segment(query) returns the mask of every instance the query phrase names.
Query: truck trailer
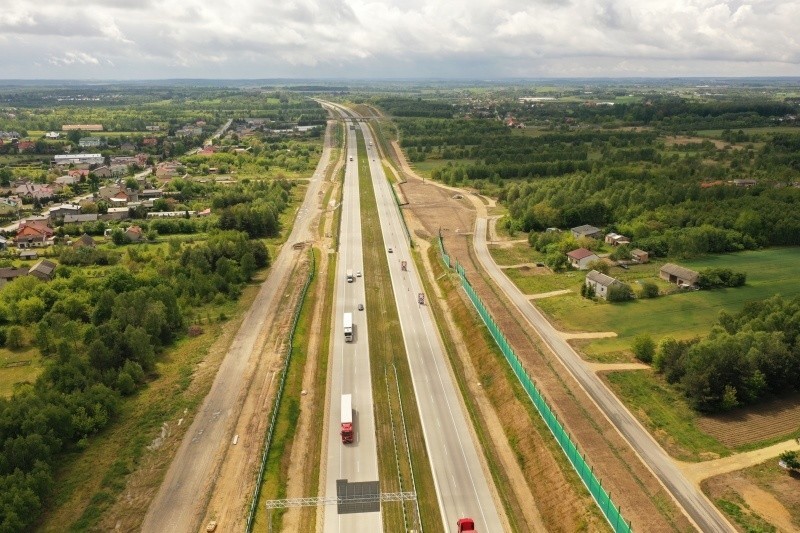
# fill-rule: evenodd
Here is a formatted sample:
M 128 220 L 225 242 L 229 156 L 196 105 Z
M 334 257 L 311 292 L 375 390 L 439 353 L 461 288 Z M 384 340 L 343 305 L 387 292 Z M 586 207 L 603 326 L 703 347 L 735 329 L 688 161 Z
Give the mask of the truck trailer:
M 351 394 L 344 394 L 341 398 L 341 438 L 343 444 L 353 443 L 353 427 L 352 404 L 352 398 Z
M 353 318 L 352 313 L 348 312 L 344 314 L 343 321 L 345 341 L 348 342 L 352 342 L 353 338 Z

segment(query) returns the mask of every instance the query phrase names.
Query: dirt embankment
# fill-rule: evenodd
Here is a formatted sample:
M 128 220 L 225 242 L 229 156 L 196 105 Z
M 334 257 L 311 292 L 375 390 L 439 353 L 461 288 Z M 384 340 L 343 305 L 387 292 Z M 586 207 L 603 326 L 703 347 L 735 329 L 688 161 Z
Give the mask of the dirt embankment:
M 627 519 L 633 522 L 634 529 L 642 531 L 681 531 L 692 529 L 689 522 L 660 484 L 557 360 L 542 348 L 534 332 L 509 310 L 511 306 L 478 274 L 471 248 L 471 238 L 464 235 L 474 228 L 475 211 L 467 198 L 455 199 L 450 188 L 444 188 L 415 178 L 409 168 L 404 167 L 408 182 L 401 186 L 410 204 L 404 208 L 418 218 L 421 228 L 416 233 L 418 238 L 430 238 L 441 230 L 448 253 L 466 268 L 469 279 L 501 327 L 570 433 L 574 437 Z M 472 345 L 469 350 L 473 374 L 479 379 L 468 383 L 475 397 L 489 396 L 494 410 L 483 416 L 496 416 L 504 429 L 499 438 L 508 440 L 514 457 L 502 457 L 503 463 L 514 462 L 521 468 L 528 489 L 514 492 L 518 502 L 526 502 L 526 491 L 531 494 L 548 530 L 561 531 L 603 528 L 603 521 L 572 470 L 565 461 L 550 435 L 530 412 L 530 402 L 517 398 L 509 384 L 497 376 L 508 375 L 501 361 Z M 447 298 L 448 307 L 469 309 L 470 305 L 462 299 L 449 294 Z M 504 446 L 496 442 L 494 453 L 504 453 Z M 468 342 L 475 343 L 477 335 L 471 335 Z

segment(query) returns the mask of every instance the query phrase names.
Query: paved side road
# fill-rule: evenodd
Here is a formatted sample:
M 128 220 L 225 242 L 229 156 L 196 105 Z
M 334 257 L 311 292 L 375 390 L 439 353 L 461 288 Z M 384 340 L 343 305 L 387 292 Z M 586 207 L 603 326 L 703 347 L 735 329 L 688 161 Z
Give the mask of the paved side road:
M 268 277 L 246 315 L 220 367 L 210 390 L 186 434 L 159 490 L 151 504 L 143 522 L 142 532 L 193 532 L 198 530 L 216 477 L 232 438 L 232 432 L 241 411 L 261 348 L 257 343 L 282 294 L 294 263 L 308 252 L 302 249 L 296 250 L 291 245 L 307 240 L 311 234 L 311 224 L 315 219 L 314 213 L 319 209 L 319 191 L 330 156 L 330 143 L 326 142 L 319 162 L 297 215 L 291 233 L 271 266 Z
M 733 527 L 700 490 L 687 480 L 671 459 L 617 398 L 588 367 L 567 342 L 502 271 L 495 263 L 489 252 L 486 240 L 487 219 L 479 217 L 476 223 L 474 246 L 481 265 L 519 310 L 602 411 L 681 506 L 699 529 L 705 532 L 721 532 L 736 531 Z

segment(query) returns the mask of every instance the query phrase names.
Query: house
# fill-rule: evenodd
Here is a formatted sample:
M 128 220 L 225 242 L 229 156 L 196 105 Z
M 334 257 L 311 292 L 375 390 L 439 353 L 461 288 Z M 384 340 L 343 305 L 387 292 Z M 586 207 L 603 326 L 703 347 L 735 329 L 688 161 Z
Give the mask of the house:
M 68 214 L 64 215 L 63 223 L 66 224 L 74 223 L 93 222 L 97 221 L 100 216 L 96 213 L 89 214 Z
M 147 213 L 147 218 L 174 218 L 189 217 L 193 217 L 197 215 L 196 211 L 156 211 Z
M 18 152 L 22 152 L 31 151 L 35 150 L 36 146 L 36 142 L 32 141 L 18 141 L 17 148 Z
M 129 218 L 129 211 L 130 211 L 128 207 L 110 207 L 106 213 L 100 217 L 103 220 L 125 220 Z
M 28 274 L 28 268 L 0 268 L 0 287 L 4 286 L 7 283 L 19 277 L 24 276 Z
M 19 258 L 22 260 L 34 260 L 38 258 L 38 252 L 34 250 L 22 250 L 19 254 Z
M 56 207 L 50 208 L 49 213 L 49 217 L 51 221 L 62 219 L 68 214 L 74 215 L 80 213 L 81 206 L 67 203 Z
M 177 162 L 172 161 L 170 162 L 163 162 L 158 164 L 155 174 L 156 174 L 157 178 L 167 180 L 180 175 L 178 170 L 182 165 Z
M 125 236 L 132 242 L 139 242 L 144 240 L 144 235 L 140 226 L 131 226 L 125 230 Z
M 646 252 L 640 249 L 635 249 L 631 251 L 631 259 L 637 263 L 644 264 L 649 262 L 649 256 L 648 252 Z
M 85 248 L 83 247 L 93 248 L 95 247 L 95 243 L 92 237 L 85 233 L 81 237 L 76 240 L 72 243 L 73 248 Z
M 591 270 L 587 275 L 585 279 L 585 286 L 593 288 L 595 296 L 603 299 L 607 299 L 609 290 L 614 284 L 620 284 L 619 280 L 595 270 Z
M 17 247 L 21 249 L 35 247 L 42 247 L 50 244 L 54 233 L 53 229 L 48 225 L 46 221 L 40 220 L 28 220 L 20 223 L 17 230 L 15 241 Z
M 48 139 L 57 139 L 60 137 L 60 133 L 55 131 L 50 131 L 45 134 L 45 138 Z
M 160 189 L 145 189 L 141 191 L 140 195 L 142 198 L 146 198 L 150 199 L 155 198 L 161 198 L 163 195 L 163 191 Z
M 86 164 L 95 164 L 100 165 L 104 163 L 104 157 L 98 153 L 81 153 L 77 154 L 66 154 L 53 156 L 55 165 Z
M 80 182 L 80 177 L 68 174 L 59 177 L 55 179 L 54 183 L 58 185 L 64 186 L 73 185 Z
M 660 268 L 659 277 L 664 280 L 682 286 L 692 287 L 697 285 L 699 273 L 690 269 L 671 263 L 667 263 Z
M 134 143 L 129 142 L 125 141 L 127 142 L 123 142 L 120 146 L 120 150 L 126 152 L 132 152 L 136 150 L 136 145 L 132 144 Z
M 158 138 L 154 137 L 147 137 L 142 140 L 142 144 L 143 146 L 152 147 L 157 147 L 158 143 Z
M 76 130 L 85 131 L 103 131 L 103 126 L 100 124 L 73 124 L 71 125 L 62 125 L 62 131 L 72 131 Z
M 78 143 L 81 148 L 94 148 L 99 147 L 103 144 L 100 137 L 83 137 L 85 138 L 80 138 Z
M 45 185 L 25 182 L 16 187 L 13 192 L 21 197 L 32 199 L 39 199 L 39 200 L 53 197 L 55 193 L 51 187 Z
M 28 275 L 34 276 L 44 281 L 50 281 L 53 277 L 56 266 L 56 264 L 47 260 L 43 259 L 38 262 L 28 271 Z
M 613 233 L 608 233 L 605 237 L 605 243 L 609 244 L 613 246 L 618 246 L 628 244 L 631 242 L 629 238 L 624 236 L 620 234 L 615 233 L 611 232 Z
M 566 254 L 572 267 L 581 270 L 586 270 L 591 262 L 599 260 L 599 257 L 593 252 L 584 248 L 579 248 Z
M 733 185 L 737 187 L 742 187 L 747 188 L 755 186 L 757 182 L 755 179 L 734 179 L 733 181 Z
M 582 226 L 575 227 L 571 229 L 572 235 L 577 239 L 583 237 L 598 239 L 602 239 L 603 235 L 600 229 L 590 225 L 580 225 Z
M 79 180 L 82 178 L 86 178 L 90 175 L 90 170 L 85 168 L 81 168 L 83 169 L 72 169 L 68 170 L 68 175 L 78 178 Z
M 0 251 L 2 251 L 6 249 L 7 247 L 8 239 L 2 236 L 0 236 Z
M 111 169 L 107 166 L 99 166 L 90 172 L 95 176 L 101 178 L 112 178 L 112 173 Z

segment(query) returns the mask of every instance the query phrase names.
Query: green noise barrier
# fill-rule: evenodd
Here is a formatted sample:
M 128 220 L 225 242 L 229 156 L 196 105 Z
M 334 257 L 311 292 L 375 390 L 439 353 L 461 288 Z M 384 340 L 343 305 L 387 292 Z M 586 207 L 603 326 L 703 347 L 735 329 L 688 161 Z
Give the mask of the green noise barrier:
M 630 522 L 626 522 L 621 513 L 621 509 L 614 504 L 609 493 L 595 475 L 591 466 L 587 463 L 585 455 L 581 454 L 572 439 L 564 429 L 516 355 L 500 329 L 468 281 L 464 268 L 456 262 L 455 266 L 451 266 L 451 259 L 445 252 L 443 240 L 440 234 L 439 246 L 443 262 L 449 268 L 453 268 L 458 274 L 463 288 L 500 349 L 503 355 L 552 434 L 614 531 L 620 533 L 630 533 L 632 529 Z

